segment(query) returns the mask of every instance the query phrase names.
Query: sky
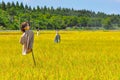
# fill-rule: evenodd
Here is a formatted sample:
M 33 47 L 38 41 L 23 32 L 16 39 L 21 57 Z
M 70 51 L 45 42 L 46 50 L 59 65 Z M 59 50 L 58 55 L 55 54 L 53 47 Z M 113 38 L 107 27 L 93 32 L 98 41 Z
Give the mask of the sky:
M 0 2 L 4 1 L 5 2 L 10 2 L 14 1 L 14 2 L 18 1 L 19 2 L 24 2 L 22 3 L 27 4 L 32 7 L 36 7 L 38 4 L 41 8 L 41 6 L 45 6 L 49 7 L 53 6 L 55 8 L 59 7 L 66 8 L 73 8 L 77 10 L 85 9 L 88 10 L 95 11 L 97 14 L 98 10 L 99 12 L 103 12 L 107 14 L 120 14 L 120 0 L 0 0 Z

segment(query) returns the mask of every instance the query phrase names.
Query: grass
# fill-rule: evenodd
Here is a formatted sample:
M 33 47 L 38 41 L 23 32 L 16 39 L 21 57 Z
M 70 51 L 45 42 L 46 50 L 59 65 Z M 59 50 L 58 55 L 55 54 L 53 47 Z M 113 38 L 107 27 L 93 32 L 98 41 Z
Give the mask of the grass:
M 0 80 L 120 80 L 120 32 L 118 31 L 115 32 L 111 31 L 105 31 L 107 32 L 101 31 L 60 31 L 61 39 L 61 43 L 58 44 L 54 43 L 55 31 L 41 31 L 39 36 L 35 36 L 37 35 L 35 34 L 34 48 L 34 52 L 36 63 L 36 67 L 34 66 L 32 58 L 32 54 L 29 54 L 25 56 L 22 56 L 22 47 L 19 43 L 19 40 L 22 33 L 20 32 L 0 32 Z

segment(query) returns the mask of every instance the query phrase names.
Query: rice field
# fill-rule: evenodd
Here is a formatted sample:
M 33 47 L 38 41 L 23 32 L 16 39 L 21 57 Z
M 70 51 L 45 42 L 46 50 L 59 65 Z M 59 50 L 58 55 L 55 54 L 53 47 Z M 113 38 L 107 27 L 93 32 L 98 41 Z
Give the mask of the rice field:
M 61 36 L 61 42 L 57 44 L 58 43 L 54 43 L 55 31 L 41 31 L 38 37 L 36 34 L 36 32 L 33 33 L 35 33 L 34 46 L 33 51 L 34 49 L 34 54 L 36 62 L 36 66 L 35 67 L 32 58 L 32 54 L 29 54 L 25 56 L 22 55 L 22 47 L 19 43 L 20 35 L 21 37 L 22 33 L 18 31 L 14 31 L 16 32 L 0 32 L 0 80 L 120 80 L 120 32 L 118 31 L 61 31 L 59 32 Z

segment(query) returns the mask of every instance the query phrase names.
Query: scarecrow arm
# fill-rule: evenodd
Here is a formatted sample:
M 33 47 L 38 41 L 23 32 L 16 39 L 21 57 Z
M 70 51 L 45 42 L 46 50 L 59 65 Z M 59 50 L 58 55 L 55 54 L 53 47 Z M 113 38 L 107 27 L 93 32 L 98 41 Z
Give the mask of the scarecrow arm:
M 20 40 L 20 44 L 22 44 L 22 46 L 25 42 L 25 36 L 22 36 Z

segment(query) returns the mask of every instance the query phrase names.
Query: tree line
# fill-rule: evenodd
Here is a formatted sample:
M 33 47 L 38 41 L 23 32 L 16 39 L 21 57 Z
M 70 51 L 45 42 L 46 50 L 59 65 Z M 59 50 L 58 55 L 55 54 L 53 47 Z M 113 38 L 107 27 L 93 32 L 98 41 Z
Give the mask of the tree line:
M 3 0 L 0 4 L 0 29 L 7 29 L 14 30 L 18 30 L 21 22 L 28 21 L 30 24 L 32 28 L 32 29 L 36 29 L 36 27 L 40 29 L 119 29 L 120 27 L 120 15 L 118 14 L 106 14 L 102 12 L 98 12 L 96 13 L 93 11 L 82 9 L 84 10 L 77 10 L 66 8 L 62 8 L 60 7 L 56 8 L 44 6 L 44 7 L 37 6 L 32 8 L 31 6 L 25 5 L 23 3 L 19 3 L 18 0 L 15 4 L 15 2 L 11 2 L 5 3 Z

